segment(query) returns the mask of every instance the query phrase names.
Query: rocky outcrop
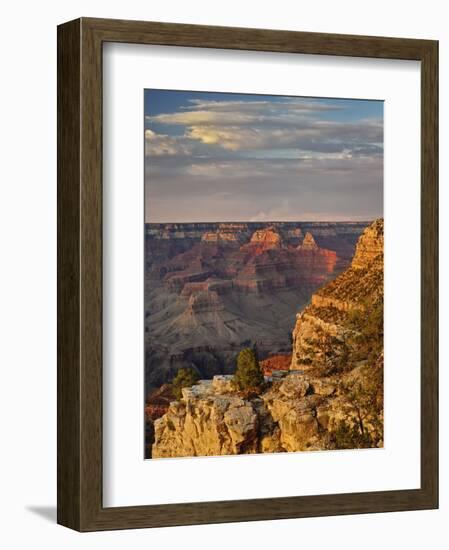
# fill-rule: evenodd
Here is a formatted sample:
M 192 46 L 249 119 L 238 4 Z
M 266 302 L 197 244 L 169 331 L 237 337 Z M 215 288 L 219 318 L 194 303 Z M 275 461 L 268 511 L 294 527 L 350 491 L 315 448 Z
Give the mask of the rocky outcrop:
M 217 393 L 211 381 L 204 381 L 199 384 L 182 390 L 183 397 L 181 401 L 173 402 L 165 415 L 154 423 L 155 435 L 155 442 L 152 449 L 153 458 L 164 457 L 201 456 L 248 453 L 257 452 L 257 415 L 250 402 L 246 401 L 235 394 Z
M 190 388 L 184 388 L 182 399 L 171 403 L 167 413 L 154 423 L 154 442 L 152 449 L 152 458 L 195 456 L 203 456 L 320 450 L 335 447 L 335 436 L 343 423 L 351 428 L 359 426 L 361 414 L 365 420 L 364 431 L 372 437 L 372 445 L 382 445 L 382 440 L 375 421 L 371 425 L 365 413 L 348 396 L 337 379 L 316 378 L 308 376 L 301 372 L 291 372 L 284 375 L 280 380 L 266 382 L 267 389 L 258 395 L 246 397 L 234 390 L 230 377 L 218 376 L 211 380 L 205 380 Z M 352 373 L 353 380 L 358 380 L 360 373 Z
M 351 266 L 354 269 L 383 269 L 384 229 L 384 224 L 383 219 L 378 219 L 365 229 L 356 246 L 355 254 Z
M 255 231 L 251 237 L 250 242 L 242 247 L 242 251 L 248 252 L 253 255 L 260 254 L 268 250 L 281 248 L 284 246 L 281 234 L 273 227 L 272 226 Z
M 356 335 L 371 322 L 369 316 L 383 314 L 383 219 L 378 219 L 364 231 L 357 244 L 355 255 L 350 267 L 329 283 L 312 295 L 311 304 L 298 315 L 293 334 L 293 353 L 291 369 L 325 369 L 332 365 L 345 362 L 353 349 L 360 346 Z
M 300 250 L 317 250 L 318 246 L 315 241 L 312 234 L 308 231 L 305 236 L 301 245 L 299 246 Z

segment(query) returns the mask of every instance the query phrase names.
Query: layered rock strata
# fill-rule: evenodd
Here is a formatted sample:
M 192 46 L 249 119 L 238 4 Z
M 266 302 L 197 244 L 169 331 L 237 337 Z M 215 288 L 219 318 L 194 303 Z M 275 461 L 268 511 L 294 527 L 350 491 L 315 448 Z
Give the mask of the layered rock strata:
M 147 224 L 145 240 L 146 251 L 145 278 L 145 384 L 147 393 L 171 380 L 180 367 L 193 367 L 204 378 L 220 373 L 233 372 L 236 352 L 244 345 L 257 345 L 262 357 L 279 353 L 289 353 L 291 346 L 290 334 L 298 311 L 309 301 L 312 294 L 348 265 L 353 254 L 357 237 L 366 224 L 362 223 L 282 222 L 252 222 L 244 223 L 227 223 L 169 224 Z
M 272 362 L 261 363 L 266 375 L 264 387 L 257 393 L 238 392 L 233 385 L 231 376 L 216 376 L 183 390 L 181 400 L 171 402 L 165 414 L 154 421 L 154 443 L 151 450 L 153 458 L 275 452 L 287 452 L 344 448 L 381 447 L 383 443 L 383 220 L 376 220 L 360 237 L 352 264 L 347 270 L 314 294 L 310 304 L 298 315 L 293 333 L 292 358 L 289 371 L 285 355 L 273 356 Z M 306 253 L 316 252 L 311 238 L 306 236 Z
M 332 281 L 312 295 L 311 304 L 298 315 L 293 334 L 293 352 L 291 369 L 306 369 L 325 368 L 340 358 L 343 361 L 353 348 L 358 346 L 356 317 L 364 317 L 383 308 L 383 220 L 379 219 L 367 228 L 359 239 L 351 266 Z

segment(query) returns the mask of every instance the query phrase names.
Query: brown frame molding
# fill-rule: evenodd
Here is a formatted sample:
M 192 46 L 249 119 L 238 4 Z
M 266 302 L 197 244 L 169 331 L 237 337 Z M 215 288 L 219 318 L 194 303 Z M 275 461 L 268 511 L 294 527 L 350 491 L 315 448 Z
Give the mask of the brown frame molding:
M 58 523 L 80 531 L 166 526 L 426 509 L 438 508 L 438 130 L 438 41 L 342 35 L 114 20 L 82 18 L 58 26 L 58 471 Z M 421 489 L 330 495 L 289 497 L 234 501 L 104 508 L 102 504 L 102 44 L 106 41 L 213 48 L 415 60 L 421 61 L 421 149 L 422 153 L 421 214 L 421 328 Z

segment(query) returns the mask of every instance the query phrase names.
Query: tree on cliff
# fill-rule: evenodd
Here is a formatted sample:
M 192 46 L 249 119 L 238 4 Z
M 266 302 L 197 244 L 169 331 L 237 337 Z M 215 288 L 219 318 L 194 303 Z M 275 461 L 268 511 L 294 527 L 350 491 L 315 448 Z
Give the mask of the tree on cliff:
M 173 386 L 173 393 L 177 400 L 181 399 L 182 395 L 182 388 L 191 386 L 195 384 L 199 380 L 199 376 L 197 372 L 191 367 L 181 367 L 178 371 L 172 382 Z
M 383 318 L 384 314 L 383 299 L 381 298 L 372 303 L 364 302 L 362 310 L 356 310 L 349 313 L 348 320 L 348 325 L 354 332 L 353 341 L 353 346 L 354 350 L 352 359 L 356 361 L 366 360 L 370 363 L 374 363 L 383 351 Z
M 244 348 L 239 354 L 237 358 L 237 368 L 233 380 L 235 385 L 241 390 L 252 388 L 256 388 L 260 386 L 264 383 L 264 376 L 258 360 L 257 354 L 255 350 L 251 348 Z

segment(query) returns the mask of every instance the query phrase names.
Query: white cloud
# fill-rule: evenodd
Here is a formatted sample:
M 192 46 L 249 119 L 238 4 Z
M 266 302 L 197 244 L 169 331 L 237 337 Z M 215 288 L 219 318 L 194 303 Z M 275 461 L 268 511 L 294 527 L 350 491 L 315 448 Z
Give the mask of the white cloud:
M 145 146 L 146 156 L 150 159 L 145 168 L 147 219 L 151 221 L 260 220 L 370 219 L 382 214 L 383 145 L 382 119 L 346 120 L 329 117 L 326 112 L 336 108 L 323 102 L 286 100 L 278 103 L 254 99 L 254 101 L 214 101 L 192 100 L 186 109 L 146 118 Z
M 146 123 L 152 125 L 181 126 L 184 130 L 183 136 L 172 138 L 164 134 L 156 145 L 152 134 L 148 155 L 149 154 L 186 154 L 189 149 L 189 141 L 195 141 L 211 147 L 228 151 L 252 151 L 268 149 L 290 148 L 306 151 L 320 151 L 324 153 L 331 153 L 347 151 L 357 147 L 360 153 L 372 154 L 374 144 L 381 150 L 382 136 L 382 121 L 378 119 L 370 119 L 353 122 L 329 120 L 317 117 L 317 113 L 341 109 L 337 106 L 320 102 L 291 99 L 277 102 L 260 100 L 248 101 L 221 101 L 191 100 L 191 105 L 186 110 L 146 117 Z
M 150 129 L 145 129 L 145 156 L 163 156 L 186 155 L 190 155 L 192 152 L 192 148 L 188 141 L 182 138 L 159 134 L 157 134 Z

